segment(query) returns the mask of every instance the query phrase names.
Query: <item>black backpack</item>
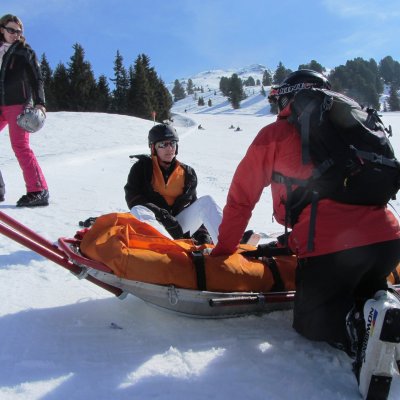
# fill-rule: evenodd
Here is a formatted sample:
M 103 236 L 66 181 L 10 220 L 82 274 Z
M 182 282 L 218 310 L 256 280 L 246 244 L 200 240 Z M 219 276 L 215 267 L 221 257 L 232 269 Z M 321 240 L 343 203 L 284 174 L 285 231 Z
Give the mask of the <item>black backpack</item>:
M 292 112 L 287 121 L 295 125 L 301 135 L 302 159 L 304 164 L 312 162 L 315 167 L 311 177 L 305 181 L 285 176 L 275 171 L 272 179 L 287 186 L 286 216 L 286 230 L 288 224 L 294 225 L 305 206 L 312 203 L 308 250 L 313 248 L 313 239 L 318 199 L 329 198 L 342 203 L 360 205 L 385 205 L 394 198 L 400 187 L 400 164 L 387 137 L 392 135 L 391 128 L 385 128 L 377 111 L 371 108 L 364 109 L 355 101 L 341 94 L 328 90 L 311 88 L 299 90 L 294 97 L 291 107 Z

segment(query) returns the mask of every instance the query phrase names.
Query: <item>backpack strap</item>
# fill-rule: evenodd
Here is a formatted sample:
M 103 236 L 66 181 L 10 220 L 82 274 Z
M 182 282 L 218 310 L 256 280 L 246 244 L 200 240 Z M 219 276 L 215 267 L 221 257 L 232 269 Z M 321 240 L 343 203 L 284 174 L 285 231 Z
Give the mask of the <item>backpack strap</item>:
M 381 155 L 376 154 L 376 153 L 359 150 L 353 146 L 351 144 L 349 148 L 353 151 L 356 156 L 363 159 L 374 163 L 388 166 L 394 168 L 399 168 L 400 164 L 398 160 L 394 159 L 390 159 Z
M 302 187 L 306 187 L 308 183 L 308 180 L 300 179 L 286 176 L 278 172 L 273 171 L 272 176 L 272 180 L 277 183 L 284 184 L 286 188 L 287 197 L 285 204 L 285 221 L 284 246 L 287 246 L 288 230 L 289 221 L 292 226 L 293 222 L 293 219 L 291 215 L 291 210 L 293 206 L 292 201 L 293 203 L 293 190 L 292 188 L 294 185 Z
M 325 111 L 329 110 L 332 106 L 333 102 L 333 98 L 321 91 L 319 92 L 323 94 L 323 98 L 315 98 L 309 101 L 302 111 L 299 113 L 297 124 L 300 124 L 301 143 L 302 149 L 302 160 L 303 164 L 308 164 L 311 162 L 310 149 L 310 131 L 311 115 L 315 112 L 316 108 L 319 108 L 319 117 L 322 122 L 324 115 Z
M 310 185 L 310 179 L 302 179 L 287 177 L 278 172 L 274 171 L 272 174 L 272 179 L 274 182 L 284 184 L 287 192 L 287 197 L 285 205 L 285 241 L 282 245 L 287 246 L 288 229 L 289 221 L 292 227 L 295 223 L 299 214 L 306 205 L 311 204 L 311 209 L 307 249 L 309 251 L 313 251 L 314 247 L 314 241 L 318 202 L 320 198 L 318 191 L 311 191 L 311 201 L 307 199 L 310 195 L 310 191 L 305 190 L 302 196 L 294 202 L 293 194 L 294 192 L 292 186 L 294 185 L 305 188 Z M 331 166 L 332 160 L 326 160 L 326 163 L 321 170 L 316 169 L 315 176 L 316 177 L 323 173 L 323 169 L 326 168 L 325 170 Z M 297 213 L 294 215 L 292 210 L 297 210 Z

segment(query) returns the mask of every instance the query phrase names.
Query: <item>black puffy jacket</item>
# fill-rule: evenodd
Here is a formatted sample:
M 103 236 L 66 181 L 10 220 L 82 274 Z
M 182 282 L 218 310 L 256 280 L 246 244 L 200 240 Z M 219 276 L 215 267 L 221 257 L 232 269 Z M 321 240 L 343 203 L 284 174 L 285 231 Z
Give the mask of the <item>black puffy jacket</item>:
M 31 103 L 45 106 L 45 100 L 43 80 L 41 73 L 39 64 L 35 53 L 30 46 L 19 41 L 15 41 L 10 47 L 3 57 L 0 72 L 0 105 L 7 105 L 26 104 Z
M 197 200 L 197 177 L 194 169 L 187 165 L 179 162 L 185 172 L 185 180 L 183 193 L 177 197 L 173 205 L 169 206 L 163 196 L 153 190 L 152 184 L 153 166 L 151 157 L 147 155 L 134 155 L 138 160 L 132 167 L 128 176 L 127 183 L 124 188 L 125 192 L 125 198 L 129 209 L 136 205 L 142 205 L 146 206 L 154 211 L 154 206 L 167 210 L 172 216 L 176 216 L 185 208 Z

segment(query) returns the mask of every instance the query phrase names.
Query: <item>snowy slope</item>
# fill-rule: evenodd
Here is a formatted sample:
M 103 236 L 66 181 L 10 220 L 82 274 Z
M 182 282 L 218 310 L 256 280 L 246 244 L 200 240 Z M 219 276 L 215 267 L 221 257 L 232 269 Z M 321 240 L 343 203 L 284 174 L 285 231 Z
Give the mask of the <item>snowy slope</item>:
M 0 235 L 0 400 L 172 399 L 288 400 L 292 399 L 357 400 L 359 396 L 350 361 L 346 355 L 321 343 L 311 343 L 298 335 L 291 329 L 291 312 L 276 312 L 268 315 L 219 320 L 200 320 L 181 317 L 160 311 L 131 296 L 122 301 L 86 281 L 81 281 L 50 261 Z M 16 209 L 15 202 L 25 192 L 20 170 L 10 149 L 7 128 L 0 137 L 0 163 L 7 187 L 6 201 L 0 204 L 0 210 L 30 227 L 53 242 L 62 236 L 72 237 L 78 228 L 78 221 L 109 212 L 126 211 L 123 189 L 131 163 L 128 155 L 147 152 L 146 139 L 151 122 L 125 116 L 61 112 L 49 114 L 45 128 L 30 138 L 49 183 L 51 199 L 50 207 L 34 209 Z M 199 177 L 199 194 L 210 194 L 223 206 L 231 178 L 236 166 L 259 129 L 274 120 L 272 116 L 247 115 L 244 107 L 241 112 L 231 113 L 181 113 L 173 117 L 180 136 L 179 158 L 195 167 Z M 254 212 L 250 227 L 266 232 L 275 232 L 283 229 L 271 220 L 272 209 L 267 190 Z M 400 113 L 389 113 L 384 115 L 397 135 L 392 141 L 400 151 Z M 391 400 L 400 398 L 400 382 L 397 378 L 391 394 Z M 241 133 L 228 129 L 231 124 L 242 127 Z M 196 130 L 200 123 L 206 130 Z M 400 211 L 399 201 L 393 204 Z
M 202 72 L 191 77 L 194 87 L 203 89 L 203 93 L 197 89 L 193 95 L 187 95 L 186 98 L 179 101 L 174 104 L 174 108 L 175 112 L 186 113 L 219 115 L 217 114 L 244 115 L 252 115 L 263 116 L 269 113 L 270 107 L 265 97 L 260 94 L 261 86 L 244 87 L 247 98 L 241 102 L 241 108 L 237 110 L 233 110 L 226 97 L 223 97 L 219 89 L 220 81 L 222 77 L 230 78 L 235 73 L 244 81 L 251 76 L 255 82 L 259 81 L 262 82 L 262 77 L 266 67 L 259 64 L 255 64 L 236 70 L 211 70 Z M 188 78 L 179 80 L 185 90 L 187 86 Z M 203 97 L 205 104 L 204 106 L 198 106 L 198 97 Z M 171 83 L 167 85 L 171 92 L 175 83 Z M 265 87 L 266 94 L 269 92 L 269 87 Z M 211 100 L 212 105 L 208 106 L 208 100 Z

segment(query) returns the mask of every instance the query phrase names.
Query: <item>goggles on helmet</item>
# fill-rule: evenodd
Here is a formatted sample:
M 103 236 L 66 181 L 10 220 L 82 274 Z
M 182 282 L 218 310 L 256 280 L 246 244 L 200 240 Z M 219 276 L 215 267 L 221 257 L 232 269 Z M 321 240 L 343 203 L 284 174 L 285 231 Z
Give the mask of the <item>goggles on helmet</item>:
M 315 87 L 320 87 L 320 84 L 316 83 L 306 83 L 300 82 L 302 83 L 297 83 L 293 85 L 284 84 L 281 86 L 271 87 L 271 89 L 268 96 L 268 99 L 270 103 L 277 103 L 280 96 L 285 96 L 293 94 L 298 91 L 302 89 L 310 88 Z

